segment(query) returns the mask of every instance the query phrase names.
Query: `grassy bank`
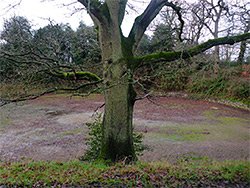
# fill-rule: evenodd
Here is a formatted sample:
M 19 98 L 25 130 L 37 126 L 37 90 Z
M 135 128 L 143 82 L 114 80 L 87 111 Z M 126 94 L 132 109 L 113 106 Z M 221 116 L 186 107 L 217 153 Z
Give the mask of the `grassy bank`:
M 119 163 L 112 165 L 108 165 L 103 162 L 91 163 L 83 163 L 79 161 L 57 162 L 36 162 L 31 160 L 26 162 L 22 161 L 13 163 L 0 163 L 0 186 L 4 185 L 7 187 L 19 186 L 24 187 L 49 187 L 53 186 L 58 187 L 137 187 L 203 187 L 211 186 L 236 187 L 248 187 L 250 184 L 250 177 L 249 171 L 250 165 L 249 161 L 238 161 L 216 162 L 205 158 L 201 161 L 197 162 L 194 160 L 184 158 L 174 165 L 158 163 L 138 163 L 131 165 L 126 165 Z
M 162 74 L 158 79 L 158 83 L 155 89 L 156 90 L 160 88 L 163 92 L 176 91 L 182 91 L 193 94 L 198 98 L 205 98 L 224 99 L 229 100 L 235 102 L 239 102 L 244 104 L 250 106 L 250 79 L 249 75 L 250 69 L 250 65 L 245 65 L 243 66 L 229 67 L 225 67 L 221 68 L 217 74 L 214 74 L 212 70 L 204 68 L 200 70 L 195 70 L 195 68 L 190 67 L 183 69 L 178 69 L 170 74 Z

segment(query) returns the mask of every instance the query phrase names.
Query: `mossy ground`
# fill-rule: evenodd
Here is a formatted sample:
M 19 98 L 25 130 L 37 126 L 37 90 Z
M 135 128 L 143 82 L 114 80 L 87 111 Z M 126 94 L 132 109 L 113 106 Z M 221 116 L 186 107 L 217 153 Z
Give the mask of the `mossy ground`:
M 244 110 L 239 109 L 205 101 L 168 97 L 170 98 L 159 98 L 154 105 L 146 100 L 136 102 L 134 118 L 135 131 L 143 133 L 145 144 L 149 145 L 152 150 L 143 152 L 145 153 L 138 159 L 142 161 L 163 161 L 171 163 L 175 163 L 177 158 L 182 154 L 186 155 L 190 152 L 195 153 L 203 157 L 207 156 L 212 159 L 221 161 L 226 160 L 249 160 L 249 112 Z M 91 121 L 93 111 L 103 104 L 104 101 L 102 96 L 96 95 L 86 98 L 74 97 L 70 100 L 66 94 L 56 94 L 42 97 L 34 101 L 26 102 L 21 105 L 13 105 L 6 106 L 0 109 L 1 118 L 0 135 L 1 140 L 0 155 L 2 161 L 19 161 L 22 157 L 38 160 L 68 160 L 75 159 L 83 155 L 87 148 L 85 144 L 88 132 L 85 123 Z M 103 111 L 103 107 L 99 110 Z

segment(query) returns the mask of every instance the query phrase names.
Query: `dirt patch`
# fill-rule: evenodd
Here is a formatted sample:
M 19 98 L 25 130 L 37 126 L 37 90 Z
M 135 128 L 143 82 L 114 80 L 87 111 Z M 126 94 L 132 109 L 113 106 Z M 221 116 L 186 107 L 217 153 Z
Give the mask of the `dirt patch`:
M 249 134 L 250 116 L 249 111 L 223 105 L 211 102 L 198 100 L 190 100 L 186 98 L 167 97 L 158 98 L 152 103 L 147 100 L 137 101 L 135 106 L 134 119 L 135 130 L 138 132 L 143 132 L 145 136 L 144 142 L 150 146 L 153 151 L 146 151 L 140 160 L 151 161 L 157 160 L 168 161 L 176 160 L 178 157 L 192 153 L 218 160 L 223 160 L 250 159 L 249 152 L 250 152 L 249 143 L 250 138 Z M 83 155 L 86 150 L 85 140 L 87 136 L 88 130 L 85 124 L 92 121 L 93 111 L 103 104 L 105 99 L 100 95 L 94 95 L 88 98 L 74 98 L 70 99 L 67 95 L 48 95 L 35 100 L 19 105 L 11 104 L 0 109 L 0 160 L 5 161 L 17 161 L 22 159 L 47 160 L 68 160 L 77 158 Z

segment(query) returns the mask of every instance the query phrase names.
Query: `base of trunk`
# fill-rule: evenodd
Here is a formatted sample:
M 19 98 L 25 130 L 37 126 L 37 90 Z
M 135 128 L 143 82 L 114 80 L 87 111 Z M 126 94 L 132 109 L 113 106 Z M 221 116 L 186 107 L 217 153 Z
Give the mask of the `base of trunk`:
M 103 137 L 101 151 L 100 156 L 102 159 L 114 161 L 122 160 L 126 160 L 128 162 L 133 161 L 137 159 L 135 153 L 133 141 L 133 128 L 132 123 L 134 102 L 135 100 L 136 94 L 132 86 L 128 83 L 123 85 L 123 84 L 116 86 L 110 89 L 105 92 L 105 110 L 103 122 Z

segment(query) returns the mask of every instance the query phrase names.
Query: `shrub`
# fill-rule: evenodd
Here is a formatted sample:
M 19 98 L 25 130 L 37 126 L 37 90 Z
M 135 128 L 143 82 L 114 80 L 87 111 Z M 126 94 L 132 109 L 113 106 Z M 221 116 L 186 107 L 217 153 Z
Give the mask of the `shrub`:
M 96 113 L 95 112 L 93 119 L 94 119 L 93 123 L 86 123 L 87 126 L 90 132 L 89 131 L 89 136 L 86 143 L 89 147 L 89 148 L 85 153 L 83 157 L 82 155 L 79 159 L 82 161 L 93 161 L 98 159 L 100 152 L 101 148 L 102 136 L 102 130 L 103 126 L 102 119 L 102 114 Z M 142 153 L 144 150 L 148 150 L 150 148 L 146 145 L 145 145 L 142 143 L 143 135 L 142 133 L 133 133 L 133 139 L 134 143 L 135 151 L 137 155 L 142 155 Z
M 84 156 L 80 157 L 80 160 L 85 161 L 92 161 L 97 159 L 99 155 L 101 147 L 102 135 L 102 130 L 103 124 L 101 119 L 102 115 L 102 114 L 95 113 L 93 119 L 94 120 L 93 123 L 86 123 L 86 125 L 90 131 L 88 135 L 90 136 L 85 140 L 87 140 L 86 144 L 90 147 L 89 148 L 85 153 Z

